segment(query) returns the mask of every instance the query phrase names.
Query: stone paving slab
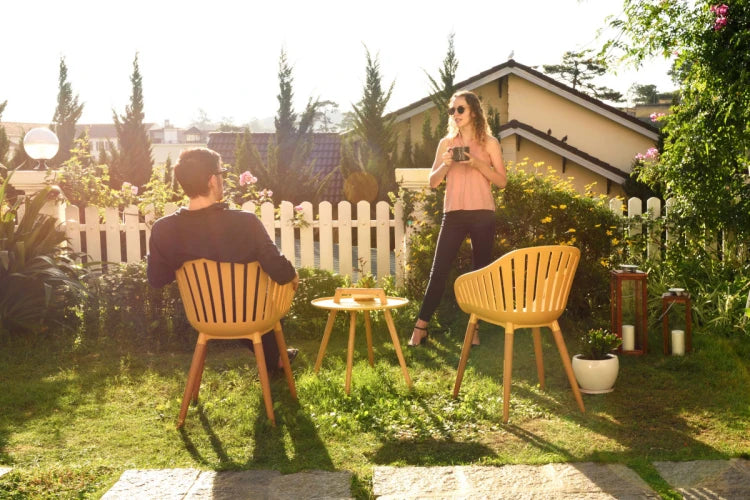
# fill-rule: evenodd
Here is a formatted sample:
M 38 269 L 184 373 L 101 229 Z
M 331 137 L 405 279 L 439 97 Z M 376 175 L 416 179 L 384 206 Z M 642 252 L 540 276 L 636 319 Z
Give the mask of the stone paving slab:
M 740 499 L 745 500 L 750 499 L 750 461 L 742 459 L 732 459 L 728 460 L 708 460 L 681 462 L 654 462 L 654 465 L 661 476 L 675 489 L 683 495 L 685 499 L 724 499 L 729 500 Z
M 571 463 L 556 463 L 537 466 L 523 465 L 487 466 L 394 467 L 390 466 L 375 467 L 373 474 L 373 494 L 381 500 L 410 499 L 552 499 L 572 498 L 590 500 L 609 499 L 643 499 L 660 497 L 633 470 L 621 464 Z
M 118 481 L 102 498 L 107 500 L 160 499 L 168 500 L 173 499 L 257 500 L 296 499 L 350 499 L 351 472 L 339 472 L 311 471 L 285 475 L 275 471 L 262 470 L 252 471 L 202 471 L 195 469 L 166 469 L 164 470 L 128 470 L 123 473 Z
M 0 466 L 0 477 L 9 472 L 12 470 L 12 469 L 13 468 Z

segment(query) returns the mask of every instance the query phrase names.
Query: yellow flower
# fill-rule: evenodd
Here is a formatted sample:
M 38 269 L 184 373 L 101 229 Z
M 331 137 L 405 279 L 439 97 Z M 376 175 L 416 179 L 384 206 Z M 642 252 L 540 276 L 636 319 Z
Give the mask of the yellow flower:
M 565 232 L 570 233 L 575 233 L 576 231 L 576 229 L 572 228 L 570 228 Z
M 608 236 L 610 236 L 614 233 L 610 230 L 608 230 L 604 233 Z
M 550 216 L 544 217 L 546 218 L 541 219 L 541 223 L 544 224 L 548 223 L 552 221 L 552 218 Z
M 560 206 L 559 204 L 559 209 L 563 210 L 567 208 L 567 205 L 565 204 L 561 204 Z
M 601 227 L 601 223 L 597 224 L 594 226 L 597 228 Z
M 620 242 L 619 241 L 617 238 L 613 238 L 611 242 L 613 246 L 614 245 L 616 245 Z

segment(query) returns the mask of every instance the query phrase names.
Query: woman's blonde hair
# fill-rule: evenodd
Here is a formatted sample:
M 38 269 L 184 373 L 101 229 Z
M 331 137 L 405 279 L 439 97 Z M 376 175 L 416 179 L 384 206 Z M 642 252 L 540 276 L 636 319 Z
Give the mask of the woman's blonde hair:
M 477 140 L 480 144 L 484 144 L 488 137 L 492 137 L 492 132 L 486 119 L 484 110 L 478 96 L 474 93 L 470 91 L 460 91 L 453 94 L 451 101 L 459 97 L 463 97 L 471 110 L 473 116 L 472 123 Z M 448 119 L 448 128 L 446 138 L 454 138 L 458 136 L 459 131 L 455 121 Z

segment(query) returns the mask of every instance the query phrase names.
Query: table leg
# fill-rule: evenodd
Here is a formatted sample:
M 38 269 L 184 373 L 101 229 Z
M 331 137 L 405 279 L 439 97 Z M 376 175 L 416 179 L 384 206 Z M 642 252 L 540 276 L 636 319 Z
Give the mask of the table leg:
M 407 369 L 396 330 L 390 311 L 391 310 L 385 309 L 384 314 L 386 321 L 394 346 L 402 371 L 404 377 L 408 387 L 412 389 L 412 382 Z
M 353 361 L 354 342 L 355 338 L 356 316 L 356 311 L 350 311 L 350 325 L 348 346 L 347 357 L 347 363 L 345 385 L 345 391 L 348 396 L 350 391 L 351 377 Z
M 364 311 L 364 315 L 366 330 L 366 336 L 368 351 L 368 357 L 370 366 L 373 367 L 374 365 L 374 359 L 372 341 L 372 332 L 370 312 L 368 311 Z
M 317 374 L 322 364 L 322 360 L 326 351 L 334 323 L 336 312 L 335 310 L 330 310 L 326 326 L 316 362 L 314 368 L 314 372 Z

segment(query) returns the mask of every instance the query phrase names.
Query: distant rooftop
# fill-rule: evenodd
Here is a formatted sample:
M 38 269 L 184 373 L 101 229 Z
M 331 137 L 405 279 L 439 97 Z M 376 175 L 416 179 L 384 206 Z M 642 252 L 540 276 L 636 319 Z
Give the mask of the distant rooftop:
M 332 203 L 337 203 L 343 199 L 343 179 L 338 167 L 340 163 L 340 146 L 341 140 L 338 133 L 314 133 L 310 160 L 314 162 L 314 172 L 326 175 L 333 171 L 334 172 L 323 194 L 323 199 Z M 237 137 L 242 133 L 234 132 L 213 132 L 209 134 L 208 147 L 222 155 L 223 162 L 235 165 L 235 152 Z M 266 161 L 269 141 L 275 135 L 272 133 L 251 133 L 253 142 L 264 162 Z

